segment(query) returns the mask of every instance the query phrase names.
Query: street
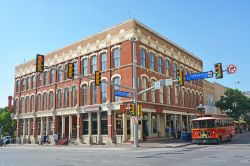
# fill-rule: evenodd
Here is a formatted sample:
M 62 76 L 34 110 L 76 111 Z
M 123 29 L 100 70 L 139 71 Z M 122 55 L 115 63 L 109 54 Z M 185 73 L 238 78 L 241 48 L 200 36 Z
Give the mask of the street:
M 59 147 L 51 146 L 38 146 L 36 147 L 27 145 L 0 147 L 0 166 L 13 166 L 20 165 L 18 166 L 36 165 L 40 166 L 44 165 L 67 166 L 76 166 L 80 165 L 89 166 L 102 166 L 100 165 L 108 166 L 133 165 L 137 166 L 170 165 L 176 165 L 180 166 L 183 165 L 187 166 L 200 165 L 230 166 L 241 165 L 250 165 L 250 132 L 246 132 L 246 133 L 238 135 L 230 142 L 219 145 L 191 145 L 174 148 L 141 148 L 135 149 L 131 147 L 123 148 L 98 148 L 98 146 L 85 148 L 78 146 L 63 146 Z

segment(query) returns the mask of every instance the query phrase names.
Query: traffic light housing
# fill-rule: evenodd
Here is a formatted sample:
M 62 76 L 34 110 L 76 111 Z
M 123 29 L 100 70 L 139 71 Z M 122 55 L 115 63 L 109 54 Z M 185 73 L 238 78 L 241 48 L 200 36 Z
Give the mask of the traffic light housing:
M 142 105 L 139 105 L 138 103 L 137 108 L 137 114 L 138 116 L 142 116 Z
M 100 86 L 101 82 L 101 72 L 99 71 L 95 71 L 95 84 L 96 86 Z
M 178 85 L 180 86 L 184 86 L 184 79 L 183 70 L 181 69 L 177 69 L 176 73 L 177 71 L 177 77 Z
M 216 63 L 215 66 L 215 75 L 216 79 L 220 79 L 223 78 L 223 72 L 222 67 L 222 63 Z
M 67 75 L 68 79 L 73 79 L 74 77 L 74 64 L 72 63 L 68 63 L 67 68 Z
M 134 104 L 130 104 L 130 114 L 131 116 L 135 116 L 135 111 Z
M 36 59 L 36 72 L 43 72 L 44 70 L 44 55 L 37 54 Z

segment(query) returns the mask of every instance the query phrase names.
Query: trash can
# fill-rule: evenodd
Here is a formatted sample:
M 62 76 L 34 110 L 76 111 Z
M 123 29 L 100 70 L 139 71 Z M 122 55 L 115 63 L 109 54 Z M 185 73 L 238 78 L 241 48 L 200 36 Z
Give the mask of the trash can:
M 182 134 L 182 141 L 183 141 L 187 142 L 191 140 L 190 137 L 190 133 L 186 132 L 188 131 L 183 131 Z

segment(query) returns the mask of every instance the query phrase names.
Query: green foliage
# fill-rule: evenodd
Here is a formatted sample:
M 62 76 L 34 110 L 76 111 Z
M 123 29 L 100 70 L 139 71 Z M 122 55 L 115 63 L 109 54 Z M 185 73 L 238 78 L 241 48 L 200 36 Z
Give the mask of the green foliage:
M 233 111 L 232 112 L 228 112 L 227 114 L 232 117 L 236 119 L 237 119 L 241 116 L 246 115 L 246 113 L 250 112 L 250 99 L 245 96 L 242 92 L 237 89 L 236 90 L 229 88 L 227 90 L 226 88 L 225 96 L 222 96 L 220 100 L 216 102 L 215 106 L 221 109 L 221 110 L 225 110 L 229 109 Z
M 11 114 L 8 110 L 7 107 L 5 108 L 0 108 L 0 127 L 2 127 L 2 135 L 9 135 L 14 136 L 15 124 L 15 120 L 14 122 L 11 118 Z

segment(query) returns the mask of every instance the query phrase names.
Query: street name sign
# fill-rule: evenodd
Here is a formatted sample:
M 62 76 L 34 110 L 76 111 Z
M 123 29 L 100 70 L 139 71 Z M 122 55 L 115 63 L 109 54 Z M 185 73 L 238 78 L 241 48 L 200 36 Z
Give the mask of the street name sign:
M 131 98 L 131 96 L 132 96 L 130 92 L 123 91 L 115 90 L 114 95 L 115 93 L 115 97 L 116 96 L 122 97 Z
M 161 83 L 162 82 L 159 81 L 155 82 L 155 86 L 154 84 L 155 88 L 156 89 L 160 89 Z
M 187 75 L 186 76 L 186 81 L 199 80 L 199 79 L 212 78 L 213 76 L 213 71 L 210 71 L 206 72 L 195 73 Z

